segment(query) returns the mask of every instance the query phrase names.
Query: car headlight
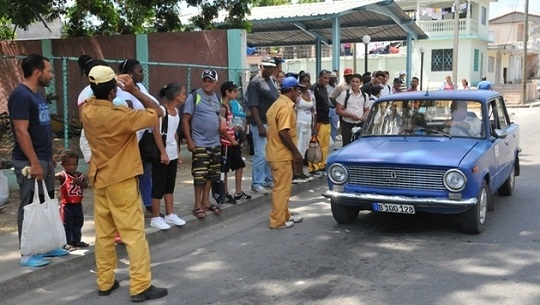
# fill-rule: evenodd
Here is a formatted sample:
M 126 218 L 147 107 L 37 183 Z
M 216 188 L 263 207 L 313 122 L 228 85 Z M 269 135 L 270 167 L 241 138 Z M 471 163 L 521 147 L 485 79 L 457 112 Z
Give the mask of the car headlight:
M 331 181 L 335 184 L 343 184 L 347 181 L 348 177 L 348 172 L 346 168 L 342 165 L 337 163 L 331 165 L 328 170 L 328 176 Z
M 461 171 L 456 169 L 451 169 L 453 170 L 448 170 L 444 175 L 443 180 L 445 187 L 449 190 L 453 192 L 459 192 L 463 190 L 465 188 L 467 180 L 465 175 Z

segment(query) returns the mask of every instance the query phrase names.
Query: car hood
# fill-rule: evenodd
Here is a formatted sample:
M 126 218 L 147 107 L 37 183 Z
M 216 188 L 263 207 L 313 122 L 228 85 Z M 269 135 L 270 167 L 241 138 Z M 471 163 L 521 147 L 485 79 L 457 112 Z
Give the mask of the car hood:
M 447 138 L 428 139 L 419 137 L 387 137 L 383 138 L 379 137 L 365 137 L 335 152 L 329 159 L 330 163 L 338 162 L 343 163 L 357 163 L 398 164 L 403 165 L 412 164 L 430 166 L 457 167 L 466 154 L 479 142 L 473 139 Z

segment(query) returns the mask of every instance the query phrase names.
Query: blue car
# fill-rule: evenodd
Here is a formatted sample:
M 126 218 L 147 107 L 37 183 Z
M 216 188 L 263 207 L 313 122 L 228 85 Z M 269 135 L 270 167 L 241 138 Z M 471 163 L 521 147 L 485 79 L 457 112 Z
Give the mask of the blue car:
M 502 96 L 495 91 L 477 90 L 441 91 L 428 92 L 411 92 L 388 95 L 377 100 L 372 106 L 367 119 L 357 140 L 330 155 L 327 161 L 328 190 L 322 194 L 330 200 L 333 217 L 341 225 L 355 222 L 361 210 L 392 213 L 413 214 L 420 212 L 447 214 L 461 214 L 461 227 L 466 232 L 478 234 L 484 231 L 488 211 L 494 211 L 492 196 L 497 192 L 504 197 L 512 195 L 516 177 L 520 173 L 519 154 L 519 125 L 511 121 Z

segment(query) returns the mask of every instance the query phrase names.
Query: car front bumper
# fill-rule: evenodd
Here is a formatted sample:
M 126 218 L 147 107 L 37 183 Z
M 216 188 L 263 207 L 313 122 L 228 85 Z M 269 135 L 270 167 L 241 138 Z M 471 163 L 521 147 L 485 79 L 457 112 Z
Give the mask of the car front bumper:
M 459 200 L 454 200 L 445 198 L 429 197 L 414 197 L 395 195 L 394 196 L 366 193 L 347 193 L 328 190 L 321 194 L 327 198 L 335 199 L 339 202 L 349 205 L 354 205 L 354 202 L 363 203 L 382 203 L 403 204 L 407 204 L 422 207 L 470 207 L 476 205 L 478 199 L 474 198 Z

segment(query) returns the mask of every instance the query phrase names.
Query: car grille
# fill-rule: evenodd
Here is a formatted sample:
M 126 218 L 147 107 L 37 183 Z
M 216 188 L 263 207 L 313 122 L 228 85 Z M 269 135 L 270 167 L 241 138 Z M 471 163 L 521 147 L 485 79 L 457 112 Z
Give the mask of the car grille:
M 371 187 L 390 188 L 399 189 L 406 189 L 427 190 L 444 191 L 443 176 L 446 170 L 426 169 L 419 169 L 392 167 L 349 166 L 348 167 L 349 176 L 347 184 L 352 185 Z

